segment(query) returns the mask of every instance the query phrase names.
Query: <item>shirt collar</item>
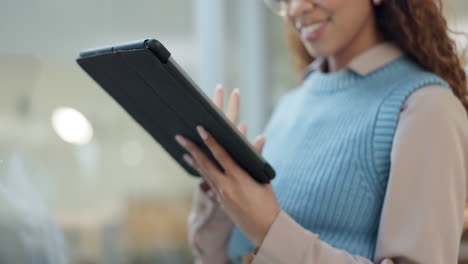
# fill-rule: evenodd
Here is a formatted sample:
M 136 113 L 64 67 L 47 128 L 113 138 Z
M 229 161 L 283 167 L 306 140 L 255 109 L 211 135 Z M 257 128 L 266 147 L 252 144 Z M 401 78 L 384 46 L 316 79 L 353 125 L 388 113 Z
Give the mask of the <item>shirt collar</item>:
M 347 66 L 347 68 L 362 76 L 365 76 L 374 71 L 403 56 L 403 51 L 395 45 L 389 42 L 384 42 L 373 47 L 352 59 Z M 314 71 L 320 70 L 323 71 L 325 67 L 325 58 L 317 58 L 308 66 L 305 72 L 305 76 Z

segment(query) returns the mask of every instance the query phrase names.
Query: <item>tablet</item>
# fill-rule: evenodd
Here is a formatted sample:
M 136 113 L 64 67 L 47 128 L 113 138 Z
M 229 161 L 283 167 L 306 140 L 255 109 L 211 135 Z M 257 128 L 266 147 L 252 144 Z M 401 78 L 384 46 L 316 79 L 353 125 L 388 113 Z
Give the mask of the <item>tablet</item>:
M 147 40 L 81 52 L 77 62 L 86 73 L 95 81 L 138 123 L 190 174 L 194 176 L 200 177 L 197 171 L 190 166 L 183 160 L 182 155 L 187 152 L 174 140 L 174 135 L 179 134 L 195 142 L 206 154 L 220 170 L 224 171 L 200 138 L 196 130 L 196 125 L 201 125 L 214 136 L 237 163 L 241 167 L 246 171 L 259 183 L 269 183 L 275 176 L 274 170 L 255 149 L 247 139 L 201 89 L 194 82 L 175 61 L 168 50 L 158 41 L 154 39 Z

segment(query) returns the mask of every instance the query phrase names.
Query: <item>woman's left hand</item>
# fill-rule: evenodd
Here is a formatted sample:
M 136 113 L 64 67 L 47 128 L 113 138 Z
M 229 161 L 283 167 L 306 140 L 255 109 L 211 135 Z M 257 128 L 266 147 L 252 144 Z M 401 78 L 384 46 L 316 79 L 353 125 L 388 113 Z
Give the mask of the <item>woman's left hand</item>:
M 260 246 L 279 212 L 280 208 L 271 184 L 261 184 L 257 182 L 244 170 L 238 165 L 218 142 L 202 126 L 197 126 L 198 131 L 205 144 L 225 171 L 224 173 L 215 165 L 195 143 L 179 135 L 176 135 L 177 142 L 188 151 L 190 155 L 184 154 L 185 161 L 201 174 L 208 178 L 211 183 L 220 204 L 236 226 L 257 246 Z

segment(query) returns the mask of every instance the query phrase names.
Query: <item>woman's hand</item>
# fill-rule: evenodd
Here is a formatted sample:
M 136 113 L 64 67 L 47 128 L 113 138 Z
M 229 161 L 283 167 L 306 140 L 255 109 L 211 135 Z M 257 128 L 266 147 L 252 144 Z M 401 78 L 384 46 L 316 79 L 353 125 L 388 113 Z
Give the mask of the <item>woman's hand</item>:
M 224 173 L 217 168 L 216 166 L 195 143 L 177 134 L 175 139 L 188 151 L 190 155 L 185 154 L 184 159 L 205 178 L 214 192 L 218 201 L 224 209 L 226 213 L 247 237 L 258 246 L 261 244 L 269 229 L 280 210 L 275 194 L 272 188 L 271 184 L 259 184 L 244 170 L 237 164 L 217 141 L 208 131 L 204 130 L 201 126 L 196 126 L 199 133 L 205 144 L 219 163 L 224 169 Z M 232 94 L 231 99 L 234 103 L 227 112 L 231 121 L 237 122 L 238 112 L 239 93 L 236 91 Z M 254 144 L 260 153 L 265 141 L 265 136 L 260 136 L 255 140 Z M 218 106 L 222 106 L 222 95 L 218 87 L 215 97 L 215 101 Z M 247 128 L 243 128 L 245 132 Z

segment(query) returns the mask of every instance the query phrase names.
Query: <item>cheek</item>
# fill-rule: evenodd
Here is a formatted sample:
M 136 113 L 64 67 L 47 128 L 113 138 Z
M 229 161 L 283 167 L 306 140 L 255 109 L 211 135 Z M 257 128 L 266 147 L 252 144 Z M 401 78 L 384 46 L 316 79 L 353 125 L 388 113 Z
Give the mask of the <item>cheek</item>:
M 369 0 L 322 0 L 322 2 L 327 2 L 328 6 L 327 7 L 332 17 L 332 21 L 328 24 L 326 29 L 321 38 L 314 42 L 303 41 L 308 51 L 315 57 L 324 57 L 334 55 L 349 45 L 359 34 L 368 21 L 372 11 L 372 7 Z

